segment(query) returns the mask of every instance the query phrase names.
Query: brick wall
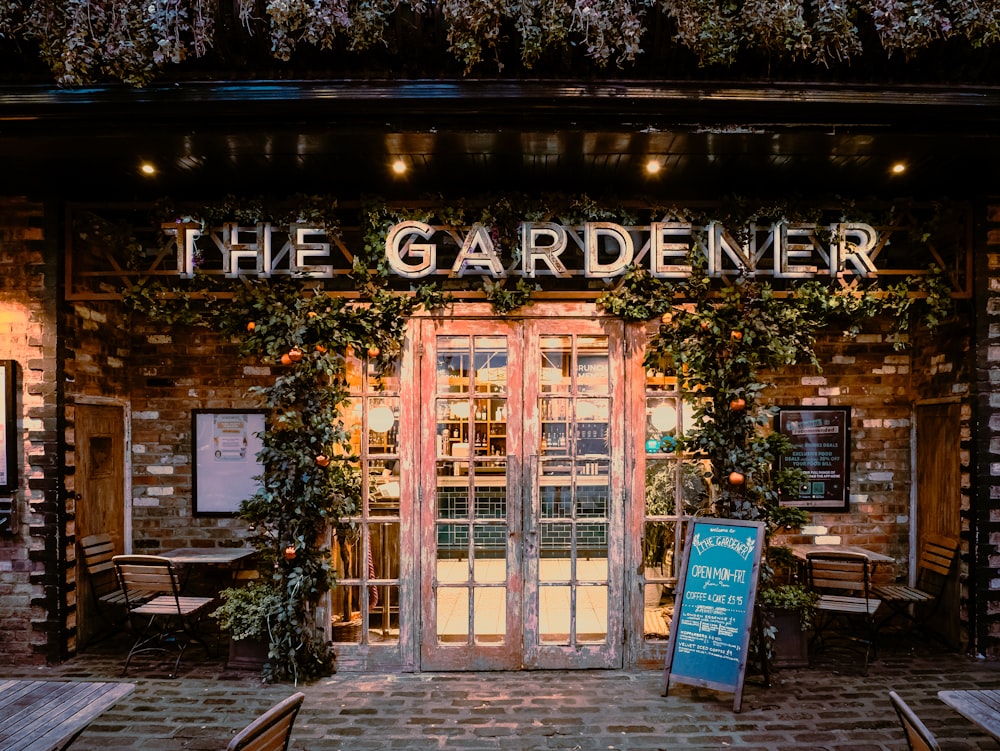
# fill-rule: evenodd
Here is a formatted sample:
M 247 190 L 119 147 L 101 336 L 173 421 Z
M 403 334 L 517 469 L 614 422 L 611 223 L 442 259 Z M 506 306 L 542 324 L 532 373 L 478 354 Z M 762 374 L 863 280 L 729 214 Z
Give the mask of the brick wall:
M 61 658 L 62 603 L 61 590 L 63 536 L 58 447 L 58 387 L 56 306 L 57 274 L 54 253 L 48 252 L 45 214 L 40 205 L 22 199 L 0 199 L 0 358 L 17 362 L 17 425 L 20 437 L 19 490 L 14 496 L 17 518 L 16 534 L 0 536 L 0 664 L 55 661 Z
M 894 348 L 895 336 L 883 322 L 872 321 L 859 336 L 848 338 L 833 327 L 818 343 L 817 352 L 822 371 L 800 366 L 769 377 L 777 388 L 766 393 L 777 404 L 852 407 L 852 422 L 850 509 L 846 513 L 813 512 L 810 525 L 797 534 L 783 537 L 788 542 L 832 541 L 860 545 L 893 556 L 898 561 L 894 570 L 881 567 L 879 577 L 906 579 L 908 569 L 911 498 L 913 477 L 912 444 L 914 405 L 923 400 L 956 399 L 961 402 L 963 445 L 961 449 L 963 508 L 969 508 L 969 480 L 972 459 L 968 439 L 971 429 L 971 382 L 972 381 L 967 302 L 959 303 L 960 311 L 945 327 L 931 334 L 922 326 L 905 339 L 906 349 Z M 965 589 L 962 602 L 967 602 L 969 594 Z
M 238 529 L 242 537 L 244 523 L 234 518 L 193 517 L 191 488 L 192 452 L 192 410 L 242 408 L 254 406 L 245 395 L 251 385 L 264 385 L 273 379 L 272 369 L 267 364 L 242 360 L 235 343 L 208 329 L 173 327 L 137 320 L 132 329 L 132 430 L 133 492 L 132 499 L 134 548 L 136 552 L 157 552 L 175 547 L 212 546 L 232 540 Z

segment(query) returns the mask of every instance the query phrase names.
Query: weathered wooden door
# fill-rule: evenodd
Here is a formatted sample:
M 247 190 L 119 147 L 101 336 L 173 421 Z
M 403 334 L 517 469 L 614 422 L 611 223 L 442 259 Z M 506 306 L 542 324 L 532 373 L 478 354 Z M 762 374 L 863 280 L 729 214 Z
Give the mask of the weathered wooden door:
M 911 567 L 920 551 L 920 541 L 925 535 L 938 534 L 958 540 L 961 528 L 960 513 L 961 494 L 960 463 L 960 405 L 956 402 L 920 404 L 916 405 L 916 493 L 916 525 L 911 538 Z M 941 603 L 929 625 L 951 645 L 958 646 L 960 638 L 960 598 L 958 568 L 955 564 Z
M 420 374 L 421 632 L 421 668 L 428 670 L 621 667 L 622 660 L 623 597 L 622 536 L 623 515 L 622 384 L 612 374 L 621 372 L 621 326 L 563 319 L 513 323 L 482 320 L 423 321 Z
M 97 405 L 79 404 L 75 407 L 76 419 L 75 431 L 76 441 L 76 532 L 77 540 L 92 534 L 107 533 L 111 535 L 118 553 L 125 553 L 125 505 L 124 486 L 125 430 L 124 408 L 117 405 Z M 84 646 L 103 625 L 94 611 L 87 578 L 82 562 L 77 562 L 77 612 L 78 640 Z

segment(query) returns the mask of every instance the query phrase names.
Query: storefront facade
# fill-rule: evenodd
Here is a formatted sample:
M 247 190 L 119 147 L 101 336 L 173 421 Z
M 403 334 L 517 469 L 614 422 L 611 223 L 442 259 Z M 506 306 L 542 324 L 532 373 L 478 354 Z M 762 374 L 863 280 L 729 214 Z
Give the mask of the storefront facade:
M 688 198 L 681 185 L 654 201 L 634 189 L 626 212 L 608 198 L 604 221 L 560 223 L 557 217 L 524 217 L 513 226 L 457 225 L 445 231 L 399 221 L 381 248 L 390 288 L 406 294 L 423 279 L 439 280 L 455 300 L 443 309 L 420 310 L 406 324 L 406 333 L 396 366 L 379 378 L 371 365 L 378 353 L 349 352 L 350 411 L 346 420 L 361 477 L 361 505 L 328 539 L 339 583 L 322 607 L 317 625 L 335 644 L 339 670 L 516 670 L 663 667 L 671 588 L 677 582 L 682 525 L 710 503 L 713 485 L 698 472 L 700 458 L 676 451 L 671 439 L 690 428 L 692 394 L 674 373 L 652 370 L 644 363 L 659 318 L 642 323 L 611 314 L 599 301 L 631 266 L 669 277 L 688 276 L 683 257 L 691 245 L 679 213 L 663 208 L 713 203 L 703 195 Z M 347 202 L 339 237 L 320 238 L 305 227 L 294 262 L 284 239 L 264 239 L 273 228 L 226 216 L 188 245 L 182 231 L 168 232 L 135 202 L 123 205 L 118 195 L 3 198 L 0 231 L 3 237 L 4 295 L 1 308 L 10 336 L 0 345 L 0 359 L 15 362 L 11 532 L 0 540 L 1 579 L 9 590 L 0 606 L 11 627 L 1 646 L 5 660 L 64 660 L 93 637 L 75 543 L 84 535 L 107 529 L 131 552 L 230 545 L 247 535 L 246 524 L 229 513 L 207 513 L 206 495 L 197 496 L 193 415 L 253 412 L 249 388 L 274 382 L 282 365 L 241 355 L 238 342 L 212 331 L 144 315 L 126 316 L 121 291 L 142 278 L 165 277 L 173 285 L 208 270 L 256 283 L 298 283 L 304 292 L 360 299 L 345 276 L 366 240 L 351 222 L 360 202 Z M 934 330 L 920 325 L 908 334 L 903 349 L 892 320 L 881 317 L 848 337 L 834 324 L 824 330 L 816 346 L 820 369 L 805 363 L 767 374 L 763 399 L 770 406 L 851 407 L 850 484 L 844 509 L 814 509 L 809 526 L 782 534 L 786 540 L 861 544 L 892 556 L 898 561 L 886 576 L 910 577 L 921 533 L 945 532 L 961 539 L 961 564 L 943 622 L 949 640 L 962 649 L 996 655 L 1000 625 L 993 618 L 994 324 L 1000 214 L 988 194 L 965 195 L 949 204 L 935 241 L 918 247 L 905 238 L 941 214 L 929 202 L 904 201 L 909 215 L 895 224 L 862 218 L 899 216 L 885 210 L 892 185 L 862 206 L 847 199 L 833 207 L 817 189 L 803 204 L 840 218 L 852 234 L 850 254 L 811 239 L 802 223 L 763 228 L 752 247 L 720 223 L 703 249 L 713 284 L 733 284 L 751 263 L 778 286 L 814 276 L 834 282 L 843 270 L 893 281 L 925 272 L 931 262 L 946 269 L 955 312 Z M 481 285 L 508 275 L 530 282 L 527 301 L 500 310 Z M 145 250 L 132 268 L 99 239 L 109 226 L 126 227 Z M 520 237 L 519 253 L 491 252 L 492 229 Z M 406 187 L 395 205 L 427 210 L 449 208 L 443 198 L 431 209 Z M 648 533 L 666 529 L 656 566 L 648 559 Z M 759 172 L 769 185 L 761 205 L 781 182 L 780 168 Z M 466 181 L 455 203 L 490 191 Z M 224 191 L 211 191 L 201 204 L 224 201 Z M 557 174 L 569 189 L 574 171 Z

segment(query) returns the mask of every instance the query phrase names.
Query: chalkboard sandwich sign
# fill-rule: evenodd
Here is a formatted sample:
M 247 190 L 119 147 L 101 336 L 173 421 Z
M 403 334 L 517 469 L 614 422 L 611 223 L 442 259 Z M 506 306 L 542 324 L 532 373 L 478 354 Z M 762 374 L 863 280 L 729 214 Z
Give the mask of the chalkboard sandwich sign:
M 740 711 L 764 533 L 764 523 L 729 519 L 697 519 L 688 524 L 683 566 L 676 596 L 666 660 L 664 696 L 668 693 L 671 681 L 734 693 L 734 712 Z

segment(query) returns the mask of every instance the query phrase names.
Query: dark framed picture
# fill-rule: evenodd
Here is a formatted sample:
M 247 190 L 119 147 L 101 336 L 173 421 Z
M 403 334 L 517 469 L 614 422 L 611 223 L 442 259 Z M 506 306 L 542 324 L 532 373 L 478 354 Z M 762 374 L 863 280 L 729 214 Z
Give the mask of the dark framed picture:
M 0 493 L 14 493 L 18 488 L 18 467 L 17 458 L 19 443 L 17 431 L 16 390 L 16 362 L 8 360 L 0 361 Z
M 264 472 L 257 456 L 261 450 L 265 423 L 263 410 L 192 410 L 192 438 L 193 452 L 192 481 L 193 513 L 197 516 L 231 516 L 236 514 L 242 501 L 253 496 L 260 486 L 259 476 Z
M 781 505 L 798 507 L 809 510 L 849 511 L 851 425 L 851 407 L 808 407 L 780 406 L 776 416 L 776 430 L 786 436 L 792 444 L 792 451 L 778 460 L 778 469 L 790 467 L 804 470 L 806 478 L 793 497 L 782 496 Z

